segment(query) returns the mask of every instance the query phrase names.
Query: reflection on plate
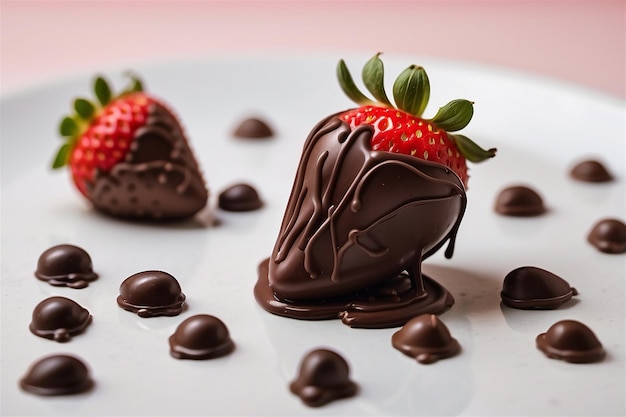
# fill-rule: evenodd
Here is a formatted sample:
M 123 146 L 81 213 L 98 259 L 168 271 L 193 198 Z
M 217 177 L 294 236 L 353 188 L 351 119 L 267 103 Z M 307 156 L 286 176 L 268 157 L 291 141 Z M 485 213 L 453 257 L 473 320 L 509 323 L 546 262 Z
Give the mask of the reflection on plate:
M 260 211 L 231 213 L 215 209 L 217 226 L 209 228 L 199 221 L 157 226 L 118 221 L 93 212 L 73 189 L 67 176 L 47 169 L 58 143 L 55 127 L 73 97 L 91 84 L 88 76 L 2 98 L 2 232 L 1 329 L 2 415 L 297 415 L 311 412 L 288 389 L 303 354 L 317 347 L 332 347 L 348 360 L 360 394 L 315 410 L 319 415 L 513 415 L 624 414 L 624 287 L 626 268 L 623 255 L 602 255 L 584 240 L 594 222 L 604 217 L 624 218 L 625 118 L 623 102 L 551 81 L 465 64 L 428 59 L 386 57 L 386 72 L 396 74 L 413 62 L 425 66 L 432 81 L 431 103 L 462 97 L 475 101 L 475 116 L 466 133 L 485 146 L 497 146 L 499 155 L 488 163 L 472 166 L 467 212 L 460 230 L 453 260 L 437 253 L 424 264 L 425 273 L 443 284 L 455 296 L 456 304 L 440 317 L 463 348 L 459 355 L 426 367 L 394 350 L 390 341 L 395 329 L 373 330 L 351 329 L 336 321 L 297 321 L 271 315 L 256 305 L 252 294 L 258 263 L 271 253 L 305 136 L 320 118 L 351 106 L 336 84 L 334 69 L 338 56 L 208 60 L 133 68 L 143 76 L 149 91 L 165 99 L 180 115 L 212 192 L 212 207 L 220 190 L 240 181 L 252 184 L 266 203 Z M 551 311 L 518 311 L 500 305 L 500 288 L 507 272 L 524 265 L 540 266 L 564 278 L 579 291 L 578 300 Z M 120 283 L 133 273 L 151 269 L 165 270 L 177 278 L 187 297 L 187 308 L 180 316 L 143 319 L 116 306 Z M 89 363 L 96 385 L 87 395 L 42 399 L 19 390 L 18 382 L 30 364 L 42 356 L 62 352 L 75 354 Z M 169 355 L 168 339 L 182 320 L 196 314 L 213 314 L 226 324 L 237 347 L 231 355 L 212 361 L 177 361 Z M 607 357 L 602 363 L 580 366 L 547 359 L 534 345 L 536 336 L 561 319 L 576 319 L 590 326 L 607 349 Z M 66 296 L 90 310 L 94 321 L 84 334 L 63 345 L 33 336 L 28 330 L 33 307 L 52 294 Z M 37 259 L 46 248 L 63 242 L 78 245 L 89 251 L 100 278 L 83 290 L 53 287 L 33 277 Z M 499 189 L 515 183 L 531 185 L 541 193 L 549 212 L 537 218 L 508 218 L 494 214 L 493 203 Z M 572 164 L 590 156 L 601 158 L 617 179 L 604 185 L 574 182 L 567 174 Z M 233 140 L 232 130 L 240 119 L 255 114 L 267 119 L 277 131 L 275 137 L 259 142 Z M 356 67 L 369 57 L 351 56 L 345 60 Z

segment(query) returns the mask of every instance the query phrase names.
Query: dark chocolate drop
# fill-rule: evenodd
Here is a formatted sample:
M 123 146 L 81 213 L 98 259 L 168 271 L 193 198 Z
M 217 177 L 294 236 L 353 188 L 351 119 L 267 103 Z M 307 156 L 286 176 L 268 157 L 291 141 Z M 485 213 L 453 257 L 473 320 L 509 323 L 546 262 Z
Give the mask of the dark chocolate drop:
M 251 185 L 244 183 L 239 183 L 231 186 L 222 191 L 219 195 L 218 202 L 218 206 L 223 210 L 237 212 L 258 210 L 263 204 L 256 189 Z
M 596 160 L 584 160 L 573 167 L 570 172 L 570 175 L 573 179 L 585 182 L 608 182 L 613 180 L 613 176 L 601 162 Z
M 528 266 L 518 268 L 508 273 L 505 277 L 501 294 L 502 301 L 510 307 L 521 309 L 555 309 L 572 298 L 573 296 L 578 294 L 575 288 L 570 287 L 568 283 L 560 277 L 550 272 L 540 268 Z
M 52 339 L 58 342 L 65 342 L 71 340 L 72 336 L 82 333 L 91 322 L 92 317 L 88 310 L 84 308 L 72 300 L 64 297 L 54 296 L 41 301 L 34 309 L 32 315 L 32 320 L 29 326 L 30 331 L 36 335 L 45 338 Z
M 140 317 L 173 316 L 182 313 L 185 297 L 177 280 L 171 275 L 165 272 L 152 270 L 137 273 L 124 280 L 120 286 L 120 294 L 117 298 L 117 302 L 119 306 L 129 311 L 137 313 Z
M 601 252 L 612 254 L 620 254 L 626 252 L 626 224 L 618 219 L 603 219 L 595 224 L 594 226 L 587 236 L 587 241 Z
M 537 336 L 536 341 L 537 348 L 541 350 L 547 356 L 552 359 L 558 359 L 573 363 L 588 363 L 600 361 L 605 357 L 605 353 L 604 348 L 591 329 L 584 324 L 574 320 L 562 320 L 551 326 L 548 331 Z
M 546 212 L 542 197 L 532 188 L 524 186 L 512 186 L 504 189 L 500 192 L 496 199 L 495 206 L 495 211 L 500 214 L 510 216 L 528 217 L 541 215 Z
M 188 318 L 181 323 L 177 328 L 174 334 L 169 337 L 170 352 L 173 357 L 179 359 L 190 359 L 199 360 L 216 358 L 229 354 L 234 348 L 234 344 L 230 336 L 228 329 L 220 319 L 211 315 L 204 314 L 200 314 Z
M 299 396 L 304 403 L 311 407 L 319 407 L 337 399 L 354 396 L 358 390 L 357 384 L 350 380 L 349 373 L 350 373 L 349 366 L 345 359 L 340 355 L 333 351 L 325 349 L 318 349 L 310 352 L 302 359 L 297 377 L 291 382 L 290 387 L 291 392 Z
M 446 325 L 436 316 L 432 314 L 422 314 L 408 321 L 400 330 L 393 334 L 392 339 L 392 346 L 406 355 L 415 359 L 419 362 L 424 364 L 428 364 L 456 355 L 460 350 L 460 346 L 457 340 L 451 336 L 450 332 Z
M 40 280 L 45 281 L 54 286 L 64 286 L 77 289 L 87 287 L 89 282 L 98 278 L 98 274 L 93 271 L 91 256 L 83 249 L 77 246 L 66 244 L 61 244 L 52 247 L 43 252 L 40 256 L 38 260 L 37 268 L 34 274 Z
M 35 362 L 29 369 L 26 374 L 20 381 L 20 387 L 24 390 L 31 393 L 44 396 L 77 394 L 88 390 L 92 388 L 93 384 L 88 368 L 81 360 L 73 356 L 60 354 L 45 357 Z
M 267 138 L 271 137 L 275 134 L 272 129 L 267 122 L 259 118 L 251 117 L 243 120 L 234 130 L 233 135 L 240 138 Z

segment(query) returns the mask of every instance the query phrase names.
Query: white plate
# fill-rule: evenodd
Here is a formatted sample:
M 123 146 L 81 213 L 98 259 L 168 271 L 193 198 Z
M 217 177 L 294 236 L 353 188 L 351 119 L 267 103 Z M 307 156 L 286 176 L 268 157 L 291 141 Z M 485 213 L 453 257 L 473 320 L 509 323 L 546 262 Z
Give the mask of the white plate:
M 56 124 L 74 96 L 89 93 L 91 78 L 83 76 L 2 98 L 2 356 L 2 415 L 425 415 L 616 415 L 625 413 L 625 255 L 602 255 L 584 240 L 593 223 L 607 215 L 624 219 L 625 119 L 624 102 L 557 82 L 455 62 L 384 56 L 389 81 L 410 63 L 423 64 L 430 74 L 432 94 L 427 116 L 449 100 L 462 97 L 475 101 L 475 118 L 464 132 L 485 147 L 499 147 L 497 158 L 472 167 L 468 209 L 459 234 L 454 259 L 446 260 L 440 252 L 426 261 L 425 271 L 452 291 L 457 303 L 440 317 L 463 347 L 460 355 L 426 367 L 394 350 L 389 340 L 396 329 L 375 330 L 351 329 L 336 321 L 307 322 L 272 316 L 256 305 L 252 294 L 257 265 L 272 250 L 304 138 L 317 121 L 326 115 L 353 106 L 340 92 L 334 73 L 338 56 L 209 59 L 136 68 L 150 90 L 175 108 L 187 130 L 212 192 L 212 205 L 219 191 L 237 180 L 255 184 L 267 204 L 262 210 L 249 213 L 215 213 L 222 225 L 212 228 L 144 225 L 118 221 L 93 213 L 70 184 L 67 173 L 52 173 L 48 168 L 58 143 Z M 305 352 L 320 346 L 332 347 L 350 362 L 353 379 L 361 386 L 359 396 L 310 410 L 287 389 Z M 158 268 L 176 276 L 188 298 L 188 308 L 181 316 L 143 319 L 118 307 L 115 300 L 122 280 L 135 272 Z M 562 276 L 581 294 L 555 311 L 522 311 L 501 307 L 499 294 L 505 274 L 522 265 L 540 266 Z M 89 394 L 54 398 L 39 397 L 19 390 L 18 382 L 32 362 L 44 355 L 69 351 L 87 361 L 97 385 Z M 183 361 L 170 358 L 168 338 L 184 318 L 201 313 L 213 314 L 226 322 L 237 348 L 226 358 L 208 361 Z M 607 349 L 607 358 L 598 364 L 576 365 L 546 358 L 535 346 L 535 337 L 566 317 L 584 322 L 593 330 Z M 28 330 L 33 306 L 50 295 L 68 296 L 90 310 L 95 319 L 86 332 L 65 345 L 33 336 Z M 39 254 L 58 243 L 78 244 L 90 253 L 100 278 L 84 289 L 56 288 L 33 277 Z M 504 218 L 493 213 L 492 205 L 500 188 L 517 182 L 531 185 L 543 195 L 550 213 L 533 219 Z M 573 182 L 566 173 L 574 162 L 589 156 L 600 157 L 618 178 L 611 184 L 590 185 Z M 234 140 L 230 133 L 240 120 L 256 113 L 274 124 L 278 136 L 262 144 Z M 356 76 L 369 56 L 350 56 L 346 62 Z M 122 71 L 109 75 L 120 89 Z

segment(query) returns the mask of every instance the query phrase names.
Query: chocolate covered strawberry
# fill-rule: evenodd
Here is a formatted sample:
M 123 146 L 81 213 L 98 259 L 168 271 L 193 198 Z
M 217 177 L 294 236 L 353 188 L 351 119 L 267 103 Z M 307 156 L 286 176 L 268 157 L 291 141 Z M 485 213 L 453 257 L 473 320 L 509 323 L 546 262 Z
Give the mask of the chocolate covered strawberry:
M 140 80 L 132 76 L 130 85 L 118 95 L 113 95 L 109 85 L 101 76 L 95 79 L 94 89 L 97 103 L 80 97 L 74 101 L 74 113 L 61 119 L 60 132 L 65 141 L 58 151 L 53 163 L 53 168 L 69 167 L 73 181 L 80 192 L 91 201 L 97 209 L 117 217 L 166 220 L 191 217 L 206 205 L 208 193 L 197 163 L 178 120 L 162 102 L 144 92 Z
M 372 100 L 363 94 L 355 84 L 343 60 L 338 63 L 337 72 L 340 84 L 344 92 L 361 107 L 344 112 L 339 117 L 353 127 L 368 123 L 375 129 L 371 144 L 372 149 L 406 154 L 445 165 L 454 171 L 467 187 L 468 178 L 466 161 L 479 162 L 495 156 L 496 149 L 485 150 L 464 135 L 450 133 L 463 129 L 470 121 L 473 115 L 473 103 L 464 99 L 453 100 L 444 106 L 430 119 L 423 118 L 422 115 L 429 101 L 430 89 L 429 79 L 424 68 L 412 64 L 400 74 L 393 84 L 393 95 L 396 106 L 392 104 L 385 91 L 383 80 L 384 72 L 383 63 L 377 54 L 364 65 L 362 74 L 363 82 L 376 101 Z
M 472 116 L 473 104 L 466 100 L 456 100 L 441 108 L 432 120 L 420 117 L 428 101 L 429 83 L 423 68 L 411 66 L 400 75 L 394 86 L 394 96 L 398 109 L 392 106 L 383 88 L 383 66 L 377 54 L 365 65 L 363 81 L 378 102 L 371 101 L 357 89 L 343 61 L 339 62 L 338 73 L 343 90 L 362 107 L 330 115 L 318 123 L 310 132 L 305 143 L 283 219 L 271 256 L 260 264 L 254 293 L 258 303 L 271 313 L 301 319 L 324 319 L 339 318 L 350 327 L 397 327 L 419 314 L 443 312 L 453 304 L 453 299 L 446 289 L 421 273 L 421 262 L 434 254 L 447 243 L 446 257 L 452 257 L 456 238 L 466 207 L 467 160 L 478 161 L 494 156 L 496 149 L 484 150 L 464 136 L 452 133 L 466 126 Z

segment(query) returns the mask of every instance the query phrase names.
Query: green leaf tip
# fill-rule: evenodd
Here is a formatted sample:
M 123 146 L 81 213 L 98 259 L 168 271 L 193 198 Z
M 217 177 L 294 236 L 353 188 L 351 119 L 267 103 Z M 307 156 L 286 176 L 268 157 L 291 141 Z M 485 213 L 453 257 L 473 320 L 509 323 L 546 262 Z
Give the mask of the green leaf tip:
M 59 132 L 61 136 L 68 137 L 72 137 L 78 134 L 79 130 L 78 124 L 77 124 L 76 120 L 71 117 L 67 116 L 62 119 L 62 120 L 59 126 Z
M 95 113 L 95 106 L 89 101 L 85 99 L 81 98 L 77 98 L 74 102 L 74 108 L 77 114 L 80 118 L 84 120 L 88 120 L 92 118 Z
M 94 92 L 98 100 L 103 107 L 108 104 L 111 99 L 112 95 L 111 90 L 107 81 L 103 77 L 99 76 L 95 79 L 94 88 Z
M 386 106 L 393 107 L 386 94 L 384 84 L 384 66 L 382 60 L 378 57 L 382 54 L 379 52 L 367 62 L 363 68 L 362 75 L 363 82 L 368 90 L 374 97 L 378 101 Z
M 70 155 L 71 145 L 70 143 L 64 143 L 59 149 L 53 161 L 52 168 L 54 169 L 58 169 L 68 164 Z
M 438 126 L 448 132 L 454 132 L 462 129 L 468 125 L 473 116 L 473 102 L 463 99 L 457 99 L 448 103 L 444 106 L 440 108 L 434 117 L 430 121 Z
M 130 79 L 130 82 L 128 86 L 124 89 L 120 95 L 123 95 L 128 94 L 134 92 L 140 92 L 144 91 L 144 88 L 142 80 L 140 78 L 130 71 L 128 71 L 124 74 Z
M 341 59 L 337 66 L 337 75 L 339 83 L 343 91 L 351 100 L 360 105 L 374 104 L 375 103 L 371 100 L 360 91 L 356 85 L 343 59 Z
M 497 149 L 495 148 L 491 148 L 486 150 L 482 148 L 466 136 L 460 134 L 448 135 L 455 143 L 461 153 L 465 158 L 467 160 L 474 163 L 481 162 L 490 158 L 492 158 L 496 155 Z

